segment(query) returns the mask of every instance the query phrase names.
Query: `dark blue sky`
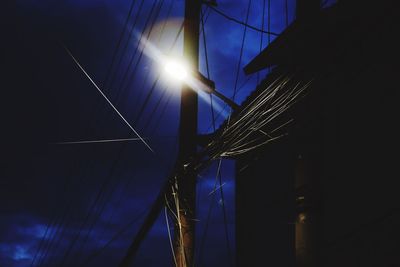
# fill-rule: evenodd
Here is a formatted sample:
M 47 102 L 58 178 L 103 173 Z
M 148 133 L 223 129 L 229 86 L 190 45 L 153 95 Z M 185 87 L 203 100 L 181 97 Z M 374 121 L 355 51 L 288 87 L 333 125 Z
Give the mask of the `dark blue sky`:
M 9 29 L 8 48 L 10 52 L 5 61 L 9 63 L 11 71 L 6 83 L 9 88 L 6 121 L 8 132 L 3 133 L 12 140 L 5 145 L 6 166 L 2 171 L 0 227 L 0 266 L 14 267 L 29 266 L 36 254 L 35 266 L 77 266 L 106 243 L 119 231 L 134 221 L 116 240 L 86 266 L 114 266 L 121 258 L 140 225 L 149 206 L 155 198 L 173 165 L 176 154 L 179 116 L 179 88 L 168 90 L 157 107 L 157 102 L 165 91 L 166 82 L 161 78 L 143 111 L 139 113 L 158 71 L 154 62 L 146 56 L 142 58 L 132 81 L 121 88 L 124 73 L 137 44 L 137 38 L 130 38 L 125 55 L 117 54 L 117 62 L 121 57 L 121 64 L 113 69 L 108 84 L 104 84 L 113 53 L 131 2 L 127 0 L 49 1 L 20 0 L 15 10 L 18 23 Z M 201 266 L 231 266 L 228 254 L 222 214 L 222 201 L 219 192 L 209 197 L 214 185 L 216 166 L 212 166 L 198 177 L 197 237 L 197 259 Z M 215 80 L 218 90 L 232 97 L 244 28 L 211 11 L 205 25 L 211 79 Z M 136 137 L 129 129 L 79 70 L 59 43 L 64 43 L 127 119 L 149 143 L 156 153 L 151 154 L 141 142 L 74 145 L 54 145 L 53 142 Z M 140 250 L 135 266 L 170 266 L 172 261 L 164 215 L 163 212 Z M 184 0 L 165 0 L 150 40 L 164 53 L 170 45 L 182 20 Z M 228 220 L 229 245 L 234 255 L 235 244 L 234 227 L 234 161 L 223 161 L 222 177 Z M 244 47 L 241 68 L 259 52 L 260 33 L 248 28 Z M 285 28 L 285 1 L 271 1 L 271 31 L 279 33 Z M 248 1 L 225 1 L 218 1 L 218 9 L 240 20 L 245 20 Z M 199 101 L 199 133 L 212 132 L 210 106 L 207 101 Z M 142 12 L 137 14 L 139 0 L 137 1 L 130 24 L 138 16 L 135 32 L 141 34 L 153 1 L 146 0 Z M 249 24 L 261 28 L 263 0 L 252 1 Z M 253 75 L 238 93 L 235 100 L 239 103 L 245 99 L 256 85 L 258 75 Z M 175 2 L 160 43 L 156 44 L 171 1 Z M 213 207 L 204 244 L 201 246 L 210 203 Z M 201 45 L 200 70 L 206 75 L 203 45 Z M 289 22 L 294 18 L 294 0 L 289 0 Z M 238 86 L 242 85 L 248 78 L 240 71 Z M 182 43 L 180 38 L 173 53 L 180 54 Z M 224 120 L 224 116 L 217 118 L 217 125 Z M 128 43 L 126 31 L 122 44 Z M 264 34 L 263 48 L 269 38 Z M 265 30 L 269 20 L 265 16 Z M 222 107 L 223 103 L 216 101 Z

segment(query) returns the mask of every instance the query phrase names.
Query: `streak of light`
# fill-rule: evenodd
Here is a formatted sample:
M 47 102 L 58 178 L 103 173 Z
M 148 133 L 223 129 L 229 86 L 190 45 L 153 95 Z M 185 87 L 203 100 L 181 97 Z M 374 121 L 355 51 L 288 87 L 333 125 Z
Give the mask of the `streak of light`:
M 138 138 L 125 138 L 123 139 L 110 139 L 94 140 L 90 140 L 74 141 L 58 142 L 52 143 L 50 144 L 58 145 L 77 144 L 83 144 L 102 143 L 118 142 L 131 141 L 138 141 L 142 139 Z
M 135 134 L 150 151 L 154 153 L 153 149 L 149 146 L 149 145 L 139 134 L 124 117 L 112 103 L 103 92 L 90 76 L 81 65 L 78 60 L 74 57 L 68 48 L 64 45 L 63 46 L 66 51 L 74 61 L 81 70 L 91 82 L 104 98 L 121 118 L 126 124 Z
M 226 183 L 225 181 L 224 183 L 219 186 L 210 192 L 208 195 L 209 196 L 213 194 L 218 190 L 223 187 Z
M 175 254 L 173 245 L 172 240 L 170 228 L 169 223 L 167 212 L 167 207 L 165 206 L 164 208 L 166 224 L 168 232 L 169 241 L 173 257 L 175 265 L 176 266 L 178 266 Z

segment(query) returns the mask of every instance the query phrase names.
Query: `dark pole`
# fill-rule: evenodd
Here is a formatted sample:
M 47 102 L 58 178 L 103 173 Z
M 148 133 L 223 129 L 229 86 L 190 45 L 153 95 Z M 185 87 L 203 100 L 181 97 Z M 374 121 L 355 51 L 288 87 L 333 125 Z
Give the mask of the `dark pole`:
M 177 192 L 176 196 L 178 201 L 176 206 L 179 210 L 178 214 L 179 219 L 176 223 L 175 231 L 174 250 L 178 267 L 188 267 L 193 265 L 194 239 L 194 229 L 196 178 L 194 171 L 184 167 L 192 158 L 196 152 L 197 128 L 197 93 L 186 84 L 182 86 L 181 99 L 180 124 L 179 135 L 180 133 L 180 142 L 178 160 L 178 165 L 181 169 L 176 176 L 176 182 Z M 190 63 L 193 70 L 198 72 L 199 50 L 199 31 L 201 0 L 186 0 L 185 5 L 184 32 L 184 49 L 183 53 L 186 61 Z M 145 220 L 145 221 L 127 251 L 119 266 L 124 267 L 130 266 L 138 250 L 140 245 L 156 220 L 164 204 L 166 195 L 171 195 L 171 183 L 169 182 L 162 189 Z M 169 181 L 174 179 L 170 178 Z
M 196 181 L 196 176 L 193 170 L 189 169 L 185 165 L 196 152 L 197 128 L 197 110 L 198 100 L 197 93 L 186 84 L 182 86 L 181 99 L 179 140 L 180 142 L 178 161 L 182 167 L 182 171 L 177 176 L 176 184 L 177 188 L 177 206 L 176 204 L 178 221 L 176 223 L 175 231 L 174 250 L 178 267 L 187 267 L 193 265 L 194 245 L 195 203 Z M 199 53 L 199 32 L 201 0 L 185 0 L 185 7 L 184 30 L 184 49 L 183 53 L 184 57 L 194 71 L 198 71 Z

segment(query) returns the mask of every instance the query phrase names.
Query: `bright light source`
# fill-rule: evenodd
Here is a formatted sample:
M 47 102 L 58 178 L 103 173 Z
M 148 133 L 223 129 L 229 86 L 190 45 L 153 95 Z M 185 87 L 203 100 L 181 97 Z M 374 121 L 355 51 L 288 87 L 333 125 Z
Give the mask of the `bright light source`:
M 188 71 L 186 66 L 178 61 L 170 60 L 168 61 L 167 61 L 164 67 L 164 69 L 169 75 L 175 79 L 180 80 L 180 81 L 185 79 L 188 75 Z

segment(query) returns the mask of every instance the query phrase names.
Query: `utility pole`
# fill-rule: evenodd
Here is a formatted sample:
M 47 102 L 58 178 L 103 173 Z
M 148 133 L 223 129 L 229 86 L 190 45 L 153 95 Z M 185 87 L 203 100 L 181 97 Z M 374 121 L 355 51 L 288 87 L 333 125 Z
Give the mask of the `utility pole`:
M 188 267 L 193 266 L 194 254 L 195 201 L 196 189 L 196 175 L 193 170 L 186 166 L 187 161 L 195 155 L 197 146 L 196 142 L 197 136 L 198 97 L 196 91 L 191 89 L 187 84 L 182 86 L 181 97 L 179 140 L 179 147 L 178 164 L 180 164 L 182 169 L 176 180 L 177 193 L 176 197 L 177 201 L 177 215 L 178 219 L 175 226 L 175 231 L 174 250 L 178 267 Z M 185 0 L 185 6 L 184 29 L 184 47 L 183 53 L 184 57 L 194 72 L 198 72 L 199 56 L 199 30 L 200 22 L 201 0 Z
M 194 258 L 194 228 L 196 181 L 196 175 L 191 165 L 187 165 L 196 153 L 197 145 L 197 126 L 198 100 L 197 93 L 186 84 L 182 86 L 181 99 L 180 122 L 179 135 L 180 133 L 180 141 L 177 167 L 178 165 L 178 173 L 175 177 L 175 191 L 170 189 L 172 178 L 165 184 L 151 208 L 144 222 L 120 263 L 118 267 L 129 267 L 132 263 L 142 242 L 156 220 L 162 208 L 165 204 L 165 197 L 172 194 L 177 210 L 178 221 L 176 221 L 175 228 L 174 253 L 177 267 L 189 267 L 193 266 Z M 201 0 L 185 0 L 185 6 L 184 29 L 184 49 L 183 53 L 186 60 L 190 65 L 194 73 L 198 73 L 199 55 L 199 30 L 200 22 Z M 210 4 L 215 4 L 211 0 Z

